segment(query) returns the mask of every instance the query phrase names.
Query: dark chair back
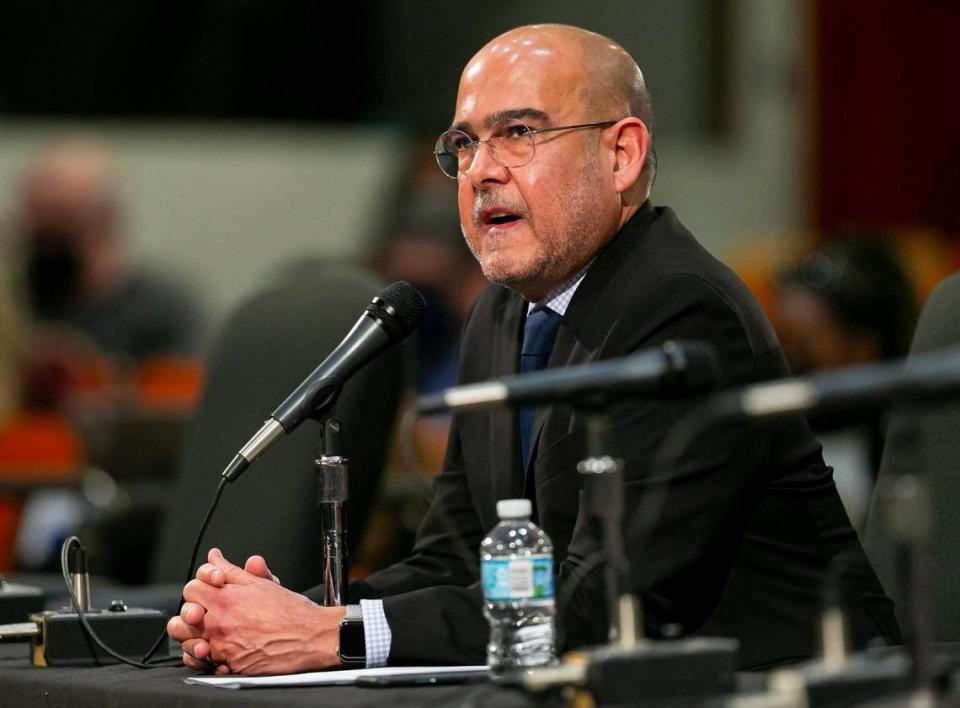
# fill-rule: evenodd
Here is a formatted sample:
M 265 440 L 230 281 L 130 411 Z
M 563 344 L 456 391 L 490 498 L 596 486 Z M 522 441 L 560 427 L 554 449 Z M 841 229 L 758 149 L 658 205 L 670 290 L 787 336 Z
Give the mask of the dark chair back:
M 326 264 L 297 269 L 296 285 L 274 284 L 242 304 L 228 319 L 217 338 L 208 362 L 208 376 L 195 421 L 191 426 L 156 557 L 154 580 L 162 582 L 182 582 L 197 530 L 225 466 L 280 402 L 316 367 L 349 331 L 373 296 L 380 292 L 383 284 L 362 270 L 340 264 Z M 319 582 L 322 573 L 313 460 L 318 456 L 321 425 L 307 420 L 298 429 L 278 441 L 236 481 L 227 486 L 203 542 L 199 562 L 204 562 L 206 549 L 217 545 L 231 561 L 241 565 L 250 554 L 261 553 L 286 587 L 299 591 Z M 350 458 L 349 546 L 359 548 L 361 533 L 378 491 L 395 414 L 404 386 L 404 347 L 388 350 L 347 382 L 335 411 L 343 423 L 343 453 Z
M 931 501 L 931 561 L 929 607 L 934 640 L 941 642 L 960 642 L 960 535 L 960 404 L 951 404 L 924 411 L 905 411 L 891 415 L 877 485 L 879 493 L 906 465 L 916 465 L 926 482 Z M 911 354 L 931 351 L 960 344 L 960 272 L 944 280 L 931 294 L 921 313 L 911 347 Z M 865 548 L 888 594 L 897 602 L 900 623 L 906 626 L 908 619 L 901 614 L 905 609 L 904 588 L 900 587 L 897 576 L 896 543 L 885 520 L 881 500 L 878 492 L 874 496 L 865 534 Z

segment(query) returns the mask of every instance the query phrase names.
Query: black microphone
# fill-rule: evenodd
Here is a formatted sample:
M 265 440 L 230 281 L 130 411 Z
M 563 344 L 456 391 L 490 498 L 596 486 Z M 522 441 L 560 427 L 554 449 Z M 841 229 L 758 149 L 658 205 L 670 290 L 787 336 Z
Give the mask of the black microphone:
M 425 414 L 454 410 L 484 409 L 503 406 L 514 407 L 558 401 L 564 401 L 583 408 L 603 406 L 617 399 L 634 396 L 670 396 L 699 393 L 711 387 L 719 380 L 719 368 L 715 348 L 704 342 L 669 342 L 621 358 L 525 374 L 503 377 L 485 382 L 455 387 L 419 398 L 417 404 L 418 412 Z
M 960 346 L 932 352 L 913 355 L 906 359 L 855 366 L 836 371 L 757 384 L 718 393 L 706 404 L 705 412 L 715 418 L 767 418 L 785 414 L 802 413 L 843 408 L 856 409 L 883 408 L 895 403 L 935 402 L 959 397 L 960 393 Z
M 281 436 L 294 430 L 305 418 L 319 418 L 332 407 L 339 395 L 344 382 L 376 356 L 413 332 L 422 318 L 426 305 L 423 297 L 410 283 L 399 281 L 388 286 L 372 300 L 356 323 L 341 342 L 327 357 L 280 405 L 265 422 L 261 429 L 243 446 L 221 475 L 231 482 L 237 479 L 243 471 Z

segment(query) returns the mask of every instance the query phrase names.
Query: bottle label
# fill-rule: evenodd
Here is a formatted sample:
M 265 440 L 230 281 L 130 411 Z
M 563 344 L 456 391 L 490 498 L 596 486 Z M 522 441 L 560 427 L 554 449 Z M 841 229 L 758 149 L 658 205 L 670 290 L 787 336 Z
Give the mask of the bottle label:
M 499 601 L 524 599 L 541 600 L 552 599 L 554 595 L 553 560 L 549 555 L 511 559 L 491 559 L 481 561 L 481 572 L 484 594 L 486 601 Z

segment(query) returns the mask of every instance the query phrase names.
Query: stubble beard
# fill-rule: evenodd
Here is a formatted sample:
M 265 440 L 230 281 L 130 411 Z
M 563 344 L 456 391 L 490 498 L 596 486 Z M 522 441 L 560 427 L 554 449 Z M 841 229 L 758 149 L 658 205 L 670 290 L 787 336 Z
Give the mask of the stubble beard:
M 535 243 L 534 253 L 521 262 L 519 258 L 507 258 L 502 250 L 483 257 L 479 241 L 469 236 L 466 226 L 460 224 L 467 244 L 479 264 L 484 275 L 491 282 L 522 292 L 531 285 L 557 287 L 574 274 L 594 255 L 591 250 L 598 237 L 596 174 L 597 158 L 594 153 L 584 161 L 576 174 L 570 178 L 574 187 L 562 197 L 564 204 L 552 210 L 550 218 L 540 220 L 539 225 L 523 203 L 507 203 L 495 194 L 481 193 L 474 202 L 472 217 L 473 234 L 479 233 L 481 227 L 479 213 L 493 203 L 522 215 Z

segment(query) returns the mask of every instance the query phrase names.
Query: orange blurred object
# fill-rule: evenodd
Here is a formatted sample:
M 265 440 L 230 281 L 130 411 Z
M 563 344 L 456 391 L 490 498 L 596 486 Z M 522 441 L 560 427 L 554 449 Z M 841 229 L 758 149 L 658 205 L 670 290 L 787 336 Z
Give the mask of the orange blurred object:
M 190 412 L 196 408 L 202 388 L 205 373 L 203 363 L 197 359 L 169 356 L 157 356 L 145 360 L 138 366 L 134 375 L 134 385 L 136 407 L 143 409 L 158 409 Z
M 79 437 L 68 420 L 58 414 L 34 413 L 21 413 L 0 427 L 0 487 L 4 491 L 0 496 L 0 572 L 11 571 L 13 563 L 13 546 L 19 524 L 25 493 L 37 486 L 78 484 L 83 464 L 83 448 Z
M 726 260 L 746 284 L 760 303 L 769 318 L 776 319 L 773 303 L 778 271 L 797 263 L 804 255 L 835 240 L 817 232 L 792 232 L 758 234 L 744 246 L 727 255 Z M 872 238 L 883 239 L 892 250 L 910 282 L 917 307 L 922 306 L 931 291 L 960 265 L 960 240 L 933 229 L 891 229 L 876 232 Z M 858 236 L 861 232 L 851 229 L 850 234 Z

